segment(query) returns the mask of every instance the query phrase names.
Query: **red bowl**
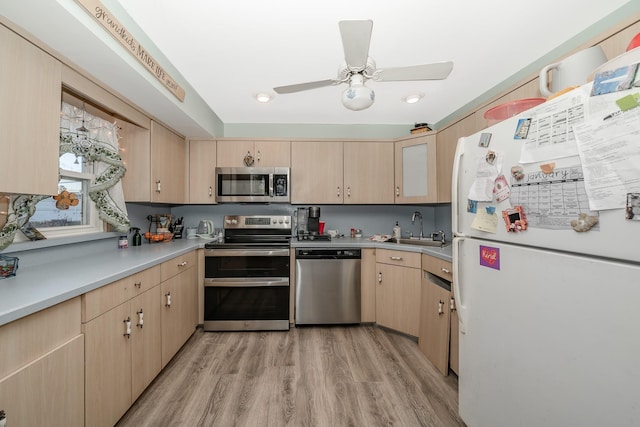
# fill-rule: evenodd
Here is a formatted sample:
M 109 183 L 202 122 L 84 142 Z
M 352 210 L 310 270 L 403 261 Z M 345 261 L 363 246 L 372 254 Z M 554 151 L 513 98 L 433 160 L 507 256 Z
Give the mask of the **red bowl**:
M 639 33 L 635 36 L 634 36 L 628 45 L 626 49 L 626 51 L 629 51 L 635 48 L 640 46 L 640 33 Z
M 491 126 L 536 106 L 546 101 L 546 98 L 528 98 L 513 101 L 498 105 L 488 110 L 484 114 L 484 118 L 487 120 L 488 126 Z

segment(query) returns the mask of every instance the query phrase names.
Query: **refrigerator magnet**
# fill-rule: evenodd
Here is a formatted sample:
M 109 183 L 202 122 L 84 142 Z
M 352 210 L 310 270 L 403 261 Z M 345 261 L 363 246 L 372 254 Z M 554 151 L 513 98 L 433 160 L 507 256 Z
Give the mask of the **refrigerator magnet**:
M 510 193 L 510 189 L 507 181 L 504 175 L 500 175 L 495 179 L 494 184 L 493 193 L 497 201 L 497 202 L 501 202 L 509 198 Z
M 470 199 L 468 199 L 467 204 L 467 212 L 472 213 L 476 213 L 477 211 L 477 206 L 478 202 L 474 200 Z
M 511 167 L 511 174 L 513 178 L 517 181 L 523 180 L 524 176 L 524 171 L 522 167 L 518 165 Z
M 480 258 L 480 265 L 498 270 L 500 270 L 500 248 L 481 245 L 479 246 Z
M 525 214 L 522 206 L 518 205 L 508 209 L 502 211 L 502 215 L 505 222 L 506 226 L 508 232 L 516 232 L 525 231 L 527 228 L 527 223 Z
M 531 125 L 531 118 L 527 118 L 525 119 L 519 119 L 514 137 L 514 139 L 526 139 Z
M 640 193 L 634 193 L 627 193 L 627 201 L 626 205 L 625 218 L 629 220 L 640 220 Z
M 481 147 L 485 147 L 485 148 L 489 146 L 490 141 L 492 134 L 490 133 L 481 133 L 479 143 L 478 145 Z

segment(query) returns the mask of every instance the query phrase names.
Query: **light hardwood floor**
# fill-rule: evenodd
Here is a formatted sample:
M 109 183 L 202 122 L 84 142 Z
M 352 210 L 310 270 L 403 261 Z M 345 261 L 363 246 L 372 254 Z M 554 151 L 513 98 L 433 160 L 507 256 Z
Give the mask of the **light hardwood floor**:
M 118 426 L 395 426 L 465 426 L 457 414 L 457 379 L 452 375 L 444 378 L 419 350 L 416 342 L 405 336 L 373 326 L 295 327 L 287 332 L 205 332 L 198 330 L 119 422 Z

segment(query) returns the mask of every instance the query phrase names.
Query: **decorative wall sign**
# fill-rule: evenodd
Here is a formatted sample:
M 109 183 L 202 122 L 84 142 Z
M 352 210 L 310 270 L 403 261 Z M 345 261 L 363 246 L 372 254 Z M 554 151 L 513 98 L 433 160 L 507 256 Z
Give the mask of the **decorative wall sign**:
M 158 63 L 135 39 L 127 30 L 111 13 L 99 0 L 74 0 L 79 4 L 84 7 L 91 16 L 102 26 L 121 44 L 158 80 L 178 99 L 183 102 L 185 97 L 185 91 Z

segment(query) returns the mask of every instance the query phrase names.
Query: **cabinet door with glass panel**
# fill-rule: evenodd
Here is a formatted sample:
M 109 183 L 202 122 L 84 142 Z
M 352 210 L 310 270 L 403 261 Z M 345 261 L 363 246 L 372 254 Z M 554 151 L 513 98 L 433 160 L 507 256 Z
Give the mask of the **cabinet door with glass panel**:
M 438 202 L 437 187 L 436 162 L 436 132 L 425 135 L 398 140 L 395 143 L 395 204 L 434 203 Z

